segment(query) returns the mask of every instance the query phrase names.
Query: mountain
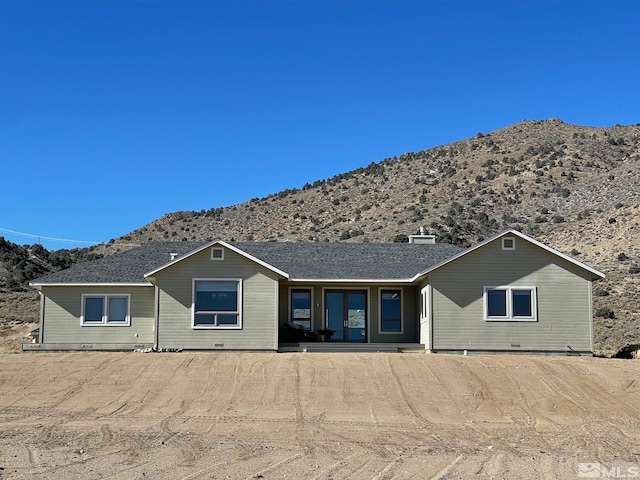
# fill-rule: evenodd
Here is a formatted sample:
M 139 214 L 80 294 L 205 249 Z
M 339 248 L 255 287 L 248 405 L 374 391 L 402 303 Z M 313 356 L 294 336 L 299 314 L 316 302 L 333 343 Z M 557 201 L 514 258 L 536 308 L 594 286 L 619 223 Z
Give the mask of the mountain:
M 479 133 L 472 138 L 418 152 L 404 154 L 323 180 L 229 207 L 171 213 L 122 237 L 93 249 L 93 254 L 106 255 L 153 240 L 207 240 L 217 238 L 240 241 L 388 242 L 403 241 L 423 227 L 442 241 L 468 246 L 507 227 L 514 227 L 604 272 L 608 277 L 594 286 L 595 333 L 597 348 L 610 353 L 640 341 L 640 230 L 639 223 L 640 193 L 640 125 L 603 128 L 569 125 L 558 119 L 526 121 L 489 133 Z

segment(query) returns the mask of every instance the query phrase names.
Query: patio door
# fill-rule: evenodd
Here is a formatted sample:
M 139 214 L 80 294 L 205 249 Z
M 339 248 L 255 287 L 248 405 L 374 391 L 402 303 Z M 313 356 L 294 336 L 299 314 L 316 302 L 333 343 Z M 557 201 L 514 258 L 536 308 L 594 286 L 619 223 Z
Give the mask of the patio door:
M 325 293 L 325 321 L 326 329 L 334 330 L 333 341 L 354 342 L 367 342 L 367 333 L 366 329 L 367 321 L 367 313 L 366 309 L 367 301 L 367 296 L 366 291 L 352 290 L 327 290 Z

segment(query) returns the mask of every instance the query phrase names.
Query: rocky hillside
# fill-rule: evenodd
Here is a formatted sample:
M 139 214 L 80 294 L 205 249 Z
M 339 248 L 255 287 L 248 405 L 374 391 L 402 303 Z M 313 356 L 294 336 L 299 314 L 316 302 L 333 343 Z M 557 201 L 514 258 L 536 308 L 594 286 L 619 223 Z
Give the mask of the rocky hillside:
M 556 118 L 544 121 L 524 121 L 506 128 L 447 145 L 383 160 L 355 170 L 234 206 L 191 212 L 182 211 L 168 214 L 146 226 L 97 248 L 94 253 L 107 255 L 140 243 L 156 240 L 204 240 L 218 238 L 226 240 L 384 242 L 400 241 L 424 227 L 441 241 L 467 246 L 507 227 L 514 227 L 607 273 L 607 278 L 595 287 L 596 341 L 600 349 L 612 351 L 633 343 L 640 343 L 640 272 L 640 216 L 640 125 L 598 128 L 569 125 Z

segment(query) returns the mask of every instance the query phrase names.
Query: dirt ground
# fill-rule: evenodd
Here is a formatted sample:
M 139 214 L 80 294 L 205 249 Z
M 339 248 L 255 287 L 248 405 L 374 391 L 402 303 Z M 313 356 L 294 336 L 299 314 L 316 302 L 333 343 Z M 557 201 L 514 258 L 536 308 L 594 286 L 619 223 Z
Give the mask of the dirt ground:
M 640 361 L 577 357 L 515 356 L 465 356 L 414 354 L 108 353 L 24 353 L 0 355 L 0 478 L 5 479 L 364 479 L 469 479 L 576 479 L 580 462 L 615 465 L 618 473 L 632 472 L 640 462 Z

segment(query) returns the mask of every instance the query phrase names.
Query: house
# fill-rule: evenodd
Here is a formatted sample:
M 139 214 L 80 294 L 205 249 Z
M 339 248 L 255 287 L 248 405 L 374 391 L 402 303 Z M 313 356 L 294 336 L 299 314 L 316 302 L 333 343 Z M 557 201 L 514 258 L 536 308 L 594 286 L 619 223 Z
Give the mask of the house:
M 408 243 L 361 243 L 231 242 L 217 240 L 206 243 L 176 242 L 152 243 L 40 278 L 30 284 L 41 293 L 40 343 L 22 345 L 24 350 L 128 350 L 135 349 L 246 350 L 278 351 L 319 349 L 328 347 L 415 350 L 437 352 L 486 351 L 550 352 L 593 352 L 592 281 L 605 277 L 602 273 L 511 228 L 466 249 L 436 242 L 432 235 L 413 235 Z M 329 339 L 331 344 L 312 341 Z M 305 335 L 294 338 L 295 331 Z

